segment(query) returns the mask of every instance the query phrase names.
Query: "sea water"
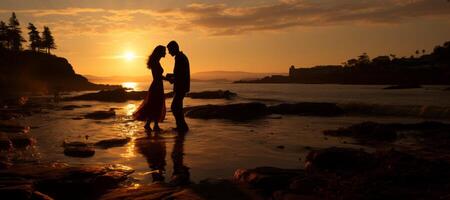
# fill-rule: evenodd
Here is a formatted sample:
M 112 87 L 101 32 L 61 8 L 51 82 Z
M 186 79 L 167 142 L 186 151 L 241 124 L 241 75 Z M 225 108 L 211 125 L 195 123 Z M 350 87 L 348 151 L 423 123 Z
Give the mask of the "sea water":
M 369 151 L 376 150 L 372 147 L 360 146 L 350 139 L 329 137 L 323 135 L 322 131 L 347 126 L 365 121 L 410 123 L 431 120 L 450 122 L 448 115 L 450 106 L 450 91 L 444 91 L 445 86 L 426 86 L 422 88 L 398 90 L 382 90 L 387 86 L 376 85 L 288 84 L 244 84 L 201 82 L 192 82 L 191 91 L 220 90 L 228 90 L 237 93 L 237 97 L 231 100 L 219 99 L 185 99 L 185 106 L 192 106 L 210 104 L 226 104 L 248 102 L 260 102 L 270 105 L 288 102 L 329 102 L 336 103 L 352 112 L 338 117 L 329 117 L 273 115 L 260 119 L 242 122 L 215 119 L 209 120 L 187 118 L 190 129 L 183 141 L 176 140 L 176 133 L 169 130 L 176 126 L 172 114 L 168 111 L 165 121 L 159 125 L 166 131 L 159 136 L 148 137 L 143 128 L 143 123 L 132 120 L 131 115 L 141 101 L 130 101 L 123 103 L 116 103 L 89 101 L 59 102 L 57 107 L 69 105 L 87 105 L 91 106 L 70 110 L 56 109 L 33 115 L 22 120 L 33 127 L 31 133 L 37 140 L 36 146 L 29 151 L 18 155 L 14 159 L 25 162 L 62 162 L 74 165 L 87 164 L 123 164 L 136 170 L 132 176 L 137 182 L 146 183 L 152 182 L 152 167 L 158 159 L 168 181 L 173 171 L 173 160 L 172 153 L 175 146 L 180 147 L 183 155 L 183 165 L 188 167 L 193 182 L 208 178 L 231 178 L 237 168 L 252 168 L 260 166 L 269 166 L 285 168 L 303 168 L 306 154 L 311 150 L 335 146 L 357 148 L 363 148 Z M 88 158 L 77 158 L 64 156 L 62 145 L 64 141 L 80 141 L 92 143 L 105 139 L 130 136 L 131 141 L 124 146 L 105 149 L 96 149 L 95 156 Z M 108 110 L 115 107 L 117 116 L 111 119 L 101 120 L 79 119 L 87 113 L 98 110 Z M 149 83 L 126 83 L 135 90 L 147 90 Z M 164 83 L 166 92 L 171 91 L 171 84 Z M 169 111 L 171 98 L 165 100 Z M 148 147 L 136 141 L 148 141 Z M 399 112 L 391 110 L 399 108 Z M 355 110 L 355 105 L 361 106 Z

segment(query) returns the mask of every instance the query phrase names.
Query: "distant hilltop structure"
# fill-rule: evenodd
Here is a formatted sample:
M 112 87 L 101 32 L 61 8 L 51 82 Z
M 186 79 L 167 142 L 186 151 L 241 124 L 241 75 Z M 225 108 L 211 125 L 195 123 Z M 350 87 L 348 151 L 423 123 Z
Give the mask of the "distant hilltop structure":
M 340 65 L 323 65 L 306 68 L 290 66 L 288 76 L 277 75 L 267 76 L 260 79 L 235 81 L 235 83 L 312 83 L 357 84 L 421 84 L 446 85 L 450 85 L 450 40 L 441 46 L 436 46 L 430 54 L 425 54 L 426 50 L 417 50 L 409 57 L 403 57 L 397 58 L 394 54 L 378 56 L 372 59 L 365 53 L 355 58 L 350 59 Z

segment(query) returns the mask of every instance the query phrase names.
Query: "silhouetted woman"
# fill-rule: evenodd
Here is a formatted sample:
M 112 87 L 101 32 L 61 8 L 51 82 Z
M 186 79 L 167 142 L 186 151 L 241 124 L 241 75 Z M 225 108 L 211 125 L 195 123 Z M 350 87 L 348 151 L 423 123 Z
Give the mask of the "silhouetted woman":
M 147 130 L 152 130 L 149 123 L 154 122 L 153 130 L 157 131 L 161 130 L 157 122 L 161 122 L 164 120 L 166 111 L 164 91 L 163 84 L 163 69 L 160 63 L 160 59 L 166 55 L 166 51 L 164 46 L 159 45 L 154 49 L 152 53 L 149 57 L 147 64 L 147 68 L 151 69 L 153 80 L 149 88 L 147 96 L 137 110 L 133 115 L 136 120 L 146 121 L 145 128 Z

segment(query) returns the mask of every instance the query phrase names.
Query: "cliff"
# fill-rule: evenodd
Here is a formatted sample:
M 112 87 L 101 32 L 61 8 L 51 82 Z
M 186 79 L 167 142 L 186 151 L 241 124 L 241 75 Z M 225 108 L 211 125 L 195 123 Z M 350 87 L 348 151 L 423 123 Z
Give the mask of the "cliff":
M 117 86 L 95 84 L 90 82 L 84 77 L 76 73 L 67 59 L 48 54 L 28 51 L 22 51 L 18 52 L 0 49 L 0 91 L 23 91 L 44 92 L 51 93 L 55 91 L 71 91 L 90 90 L 109 89 L 119 87 Z

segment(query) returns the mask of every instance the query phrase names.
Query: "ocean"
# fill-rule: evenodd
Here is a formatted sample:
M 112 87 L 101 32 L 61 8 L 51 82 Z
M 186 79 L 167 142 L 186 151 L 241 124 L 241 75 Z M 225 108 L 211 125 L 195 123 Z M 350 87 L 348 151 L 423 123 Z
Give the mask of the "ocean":
M 130 101 L 123 103 L 114 103 L 87 101 L 60 102 L 57 106 L 78 105 L 90 105 L 76 110 L 54 110 L 24 118 L 22 121 L 32 126 L 31 134 L 38 140 L 33 150 L 16 154 L 16 159 L 25 162 L 34 162 L 57 161 L 76 165 L 81 164 L 120 164 L 128 166 L 135 170 L 132 176 L 138 184 L 152 182 L 151 174 L 155 172 L 154 165 L 158 164 L 168 180 L 173 173 L 174 163 L 173 150 L 183 155 L 181 162 L 189 169 L 192 181 L 196 182 L 208 178 L 231 178 L 237 168 L 252 168 L 260 166 L 269 166 L 285 168 L 303 168 L 306 155 L 310 150 L 334 146 L 360 148 L 373 152 L 373 147 L 362 146 L 347 138 L 326 137 L 321 133 L 325 130 L 339 128 L 366 121 L 411 123 L 432 120 L 446 122 L 450 122 L 450 91 L 445 91 L 446 86 L 425 86 L 416 89 L 384 90 L 384 85 L 287 84 L 238 84 L 218 82 L 193 82 L 190 88 L 192 92 L 211 90 L 229 90 L 238 94 L 237 98 L 228 100 L 185 99 L 185 106 L 212 104 L 226 104 L 246 102 L 260 102 L 270 105 L 288 102 L 327 102 L 336 103 L 346 111 L 345 116 L 329 117 L 273 115 L 260 119 L 242 122 L 223 120 L 186 119 L 191 129 L 182 141 L 175 140 L 176 134 L 169 130 L 176 125 L 172 114 L 168 111 L 165 121 L 159 125 L 165 130 L 160 136 L 148 138 L 143 128 L 143 123 L 132 120 L 131 115 L 141 101 Z M 96 149 L 95 156 L 88 158 L 78 158 L 68 157 L 63 154 L 62 142 L 79 141 L 91 142 L 118 137 L 130 137 L 131 141 L 124 146 L 106 149 Z M 111 119 L 101 120 L 80 119 L 84 114 L 98 110 L 107 110 L 115 107 L 117 116 Z M 136 90 L 147 90 L 149 83 L 127 82 L 124 86 Z M 171 84 L 165 83 L 166 92 L 171 91 Z M 170 108 L 171 99 L 166 99 L 166 107 Z

